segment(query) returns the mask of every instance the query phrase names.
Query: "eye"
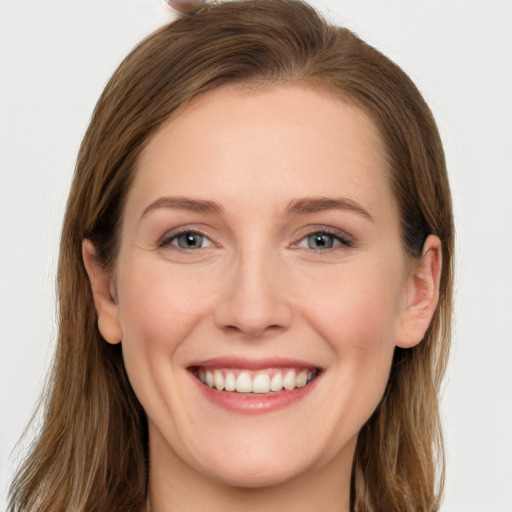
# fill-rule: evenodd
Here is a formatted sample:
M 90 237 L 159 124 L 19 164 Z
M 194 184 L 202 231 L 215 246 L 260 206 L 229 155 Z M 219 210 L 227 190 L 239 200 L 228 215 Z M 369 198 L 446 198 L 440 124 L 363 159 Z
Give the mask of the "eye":
M 207 237 L 200 233 L 195 231 L 185 231 L 178 233 L 171 233 L 159 242 L 159 247 L 171 246 L 175 246 L 180 249 L 187 250 L 195 250 L 204 248 L 210 246 L 212 243 Z
M 352 247 L 352 243 L 351 241 L 338 234 L 331 233 L 326 231 L 318 231 L 308 235 L 301 240 L 298 245 L 300 247 L 318 251 L 334 249 L 338 246 Z

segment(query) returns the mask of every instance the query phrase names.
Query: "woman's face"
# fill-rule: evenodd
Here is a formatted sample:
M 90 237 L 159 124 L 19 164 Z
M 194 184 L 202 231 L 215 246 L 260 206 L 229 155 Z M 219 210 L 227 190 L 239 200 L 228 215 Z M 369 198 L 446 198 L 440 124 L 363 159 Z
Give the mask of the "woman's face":
M 311 89 L 281 86 L 261 91 L 224 87 L 201 96 L 158 132 L 144 151 L 124 211 L 119 258 L 110 288 L 116 300 L 115 313 L 99 323 L 109 342 L 121 341 L 129 381 L 146 412 L 149 424 L 151 467 L 180 471 L 234 485 L 251 487 L 275 484 L 330 467 L 350 467 L 358 432 L 375 409 L 385 389 L 395 344 L 399 344 L 411 281 L 410 264 L 401 247 L 397 209 L 387 181 L 383 147 L 374 124 L 356 107 Z

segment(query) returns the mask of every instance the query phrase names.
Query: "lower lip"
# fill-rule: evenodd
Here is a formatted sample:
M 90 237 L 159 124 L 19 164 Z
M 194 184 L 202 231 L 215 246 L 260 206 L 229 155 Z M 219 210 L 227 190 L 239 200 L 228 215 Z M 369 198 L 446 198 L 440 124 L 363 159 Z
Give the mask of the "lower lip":
M 192 379 L 194 380 L 200 391 L 207 399 L 215 405 L 230 411 L 245 414 L 260 414 L 282 410 L 293 405 L 306 397 L 315 388 L 320 377 L 320 375 L 303 387 L 288 391 L 283 391 L 272 394 L 246 394 L 234 392 L 219 391 L 209 387 L 202 383 L 198 378 L 191 374 Z

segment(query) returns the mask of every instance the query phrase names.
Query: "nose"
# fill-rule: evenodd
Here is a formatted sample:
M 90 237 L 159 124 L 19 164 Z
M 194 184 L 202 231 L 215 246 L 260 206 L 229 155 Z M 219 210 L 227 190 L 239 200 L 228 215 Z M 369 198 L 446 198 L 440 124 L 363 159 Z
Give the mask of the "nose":
M 278 256 L 259 254 L 254 251 L 247 255 L 240 257 L 228 272 L 228 280 L 215 310 L 215 321 L 218 327 L 224 330 L 232 331 L 252 338 L 260 336 L 272 331 L 284 330 L 289 326 L 292 319 L 292 310 L 286 285 L 286 277 L 278 262 Z

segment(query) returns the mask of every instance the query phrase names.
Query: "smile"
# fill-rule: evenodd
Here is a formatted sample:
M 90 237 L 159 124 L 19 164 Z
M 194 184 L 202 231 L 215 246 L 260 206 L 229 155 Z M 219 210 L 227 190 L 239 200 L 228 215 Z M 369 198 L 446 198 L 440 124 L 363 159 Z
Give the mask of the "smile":
M 273 368 L 256 370 L 211 368 L 198 367 L 193 369 L 193 374 L 205 385 L 212 389 L 219 391 L 249 394 L 270 394 L 277 393 L 284 390 L 289 391 L 307 386 L 312 381 L 318 376 L 319 372 L 317 369 L 298 368 Z

